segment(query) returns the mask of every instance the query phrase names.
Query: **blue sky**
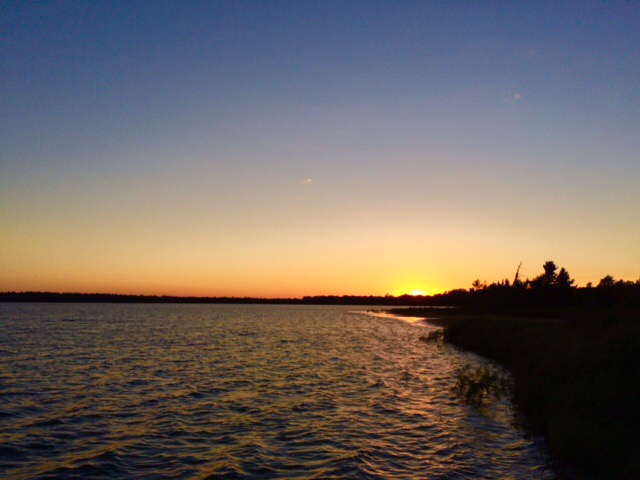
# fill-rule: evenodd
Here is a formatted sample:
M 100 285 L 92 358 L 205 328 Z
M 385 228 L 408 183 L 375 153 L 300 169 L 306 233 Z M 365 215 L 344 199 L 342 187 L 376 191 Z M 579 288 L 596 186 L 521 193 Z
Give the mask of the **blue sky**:
M 0 289 L 27 289 L 252 295 L 348 293 L 400 293 L 408 288 L 434 291 L 465 286 L 478 276 L 492 280 L 512 275 L 521 259 L 532 277 L 549 258 L 567 267 L 581 284 L 606 276 L 638 278 L 640 231 L 640 7 L 634 2 L 71 2 L 28 3 L 4 2 L 2 20 L 0 126 L 2 243 Z

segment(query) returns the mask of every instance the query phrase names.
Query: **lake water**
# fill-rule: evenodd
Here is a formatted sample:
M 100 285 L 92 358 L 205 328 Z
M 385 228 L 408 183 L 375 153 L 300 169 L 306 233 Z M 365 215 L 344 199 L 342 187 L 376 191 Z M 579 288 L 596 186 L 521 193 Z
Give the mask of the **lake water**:
M 452 392 L 457 367 L 480 359 L 449 347 L 441 348 L 418 340 L 432 328 L 396 319 L 369 316 L 359 307 L 204 305 L 24 304 L 0 304 L 0 478 L 347 478 L 352 479 L 553 478 L 540 442 L 526 438 L 514 425 L 512 408 L 505 401 L 494 403 L 483 413 L 461 402 Z

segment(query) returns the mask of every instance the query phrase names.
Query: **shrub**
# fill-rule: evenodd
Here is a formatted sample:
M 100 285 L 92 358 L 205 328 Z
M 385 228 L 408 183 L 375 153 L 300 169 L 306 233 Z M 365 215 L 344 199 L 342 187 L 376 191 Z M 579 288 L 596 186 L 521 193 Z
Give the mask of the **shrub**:
M 457 381 L 453 388 L 454 392 L 464 399 L 467 403 L 478 406 L 482 405 L 489 399 L 493 397 L 499 400 L 506 395 L 510 395 L 512 391 L 512 383 L 509 377 L 501 375 L 486 365 L 474 368 L 471 364 L 467 364 L 457 372 Z

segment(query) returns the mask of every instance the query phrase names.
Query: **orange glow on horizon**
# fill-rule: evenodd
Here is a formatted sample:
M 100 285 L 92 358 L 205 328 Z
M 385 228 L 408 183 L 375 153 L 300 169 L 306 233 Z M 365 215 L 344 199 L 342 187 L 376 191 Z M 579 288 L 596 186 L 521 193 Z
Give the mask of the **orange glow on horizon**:
M 414 296 L 429 296 L 444 292 L 444 289 L 433 288 L 423 287 L 417 288 L 413 287 L 407 288 L 401 288 L 396 290 L 392 292 L 392 295 L 397 297 L 405 295 Z
M 414 296 L 426 296 L 427 294 L 426 292 L 422 290 L 414 289 L 409 292 L 409 295 Z

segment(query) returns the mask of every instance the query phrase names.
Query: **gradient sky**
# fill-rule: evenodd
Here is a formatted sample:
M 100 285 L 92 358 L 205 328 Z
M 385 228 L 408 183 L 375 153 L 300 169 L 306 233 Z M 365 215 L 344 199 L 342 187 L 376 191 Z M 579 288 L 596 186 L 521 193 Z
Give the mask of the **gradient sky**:
M 546 259 L 566 267 L 580 285 L 607 275 L 635 281 L 640 274 L 640 4 L 636 2 L 329 2 L 2 2 L 0 9 L 0 289 L 190 295 L 289 296 L 324 294 L 400 294 L 417 288 L 431 293 L 469 285 L 476 278 L 493 281 L 512 276 L 521 260 L 525 277 L 539 274 Z

